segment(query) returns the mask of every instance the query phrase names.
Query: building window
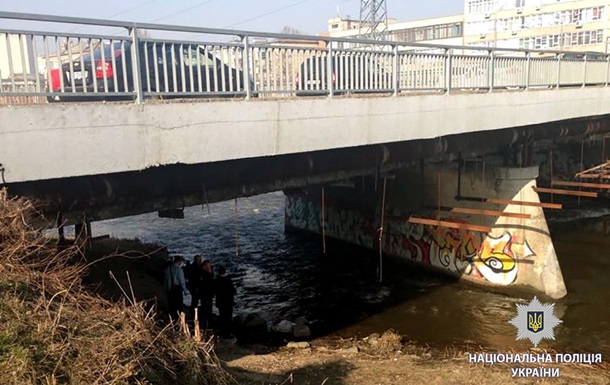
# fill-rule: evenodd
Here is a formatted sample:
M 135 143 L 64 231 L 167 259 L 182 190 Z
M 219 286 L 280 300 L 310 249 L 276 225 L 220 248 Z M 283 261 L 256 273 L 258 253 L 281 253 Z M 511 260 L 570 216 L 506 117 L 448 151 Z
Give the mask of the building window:
M 572 33 L 566 33 L 562 35 L 549 35 L 523 38 L 519 40 L 519 46 L 523 49 L 546 49 L 558 47 L 564 47 L 586 45 L 603 44 L 603 30 L 588 31 L 583 31 Z
M 407 42 L 411 42 L 427 40 L 434 40 L 461 37 L 463 36 L 463 23 L 455 23 L 453 24 L 442 24 L 431 26 L 398 30 L 392 31 L 391 34 L 395 41 Z

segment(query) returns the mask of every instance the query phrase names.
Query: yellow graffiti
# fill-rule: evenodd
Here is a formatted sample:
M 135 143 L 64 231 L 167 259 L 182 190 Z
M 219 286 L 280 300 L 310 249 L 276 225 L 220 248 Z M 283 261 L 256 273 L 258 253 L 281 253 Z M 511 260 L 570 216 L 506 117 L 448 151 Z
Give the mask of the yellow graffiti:
M 509 233 L 505 233 L 501 238 L 496 239 L 488 237 L 483 243 L 479 257 L 481 261 L 496 273 L 504 273 L 512 271 L 517 266 L 511 249 L 511 236 Z

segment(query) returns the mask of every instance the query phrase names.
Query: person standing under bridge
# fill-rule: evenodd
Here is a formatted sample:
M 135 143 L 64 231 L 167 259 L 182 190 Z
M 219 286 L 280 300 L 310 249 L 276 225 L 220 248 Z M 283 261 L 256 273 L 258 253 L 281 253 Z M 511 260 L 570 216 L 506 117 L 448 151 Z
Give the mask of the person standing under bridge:
M 200 287 L 203 274 L 203 260 L 200 254 L 194 257 L 194 261 L 185 268 L 185 272 L 187 281 L 187 287 L 191 295 L 191 304 L 190 308 L 191 312 L 191 316 L 194 318 L 195 311 L 199 306 L 199 302 L 201 299 Z
M 213 299 L 215 294 L 214 291 L 213 278 L 214 280 L 213 267 L 211 261 L 205 260 L 202 264 L 201 278 L 198 290 L 199 291 L 198 295 L 202 302 L 203 317 L 202 317 L 205 323 L 203 328 L 207 329 L 211 327 L 213 314 Z
M 216 297 L 216 306 L 219 311 L 219 324 L 218 326 L 220 337 L 230 337 L 231 335 L 234 301 L 234 297 L 236 293 L 236 290 L 232 281 L 229 277 L 226 276 L 226 269 L 224 266 L 220 266 L 218 270 L 218 276 L 214 281 L 214 286 Z
M 174 256 L 173 262 L 165 269 L 164 281 L 164 285 L 168 301 L 168 310 L 171 319 L 179 320 L 180 314 L 183 310 L 183 295 L 188 295 L 189 293 L 186 284 L 184 274 L 182 267 L 184 260 L 183 256 Z

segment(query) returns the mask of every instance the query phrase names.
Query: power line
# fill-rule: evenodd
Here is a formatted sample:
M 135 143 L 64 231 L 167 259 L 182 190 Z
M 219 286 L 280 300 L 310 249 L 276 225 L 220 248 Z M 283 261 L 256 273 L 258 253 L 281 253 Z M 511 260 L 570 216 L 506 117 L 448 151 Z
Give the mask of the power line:
M 235 23 L 225 27 L 223 28 L 228 29 L 234 27 L 238 25 L 246 23 L 255 20 L 274 14 L 299 5 L 308 2 L 312 0 L 302 0 L 297 2 L 296 2 L 287 6 L 262 14 L 245 20 Z
M 166 16 L 152 20 L 151 23 L 157 22 L 164 19 L 170 18 L 189 11 L 202 6 L 210 3 L 216 0 L 206 0 L 195 5 Z
M 158 0 L 150 0 L 140 4 L 114 14 L 106 17 L 106 19 L 111 19 L 122 14 L 127 13 L 136 9 L 150 4 Z M 68 31 L 69 32 L 74 32 L 81 29 L 85 27 L 86 26 L 80 26 Z
M 109 19 L 111 19 L 122 14 L 127 13 L 138 8 L 140 8 L 147 5 L 152 3 L 156 1 L 157 0 L 150 0 L 146 2 L 128 9 L 119 12 L 107 17 Z

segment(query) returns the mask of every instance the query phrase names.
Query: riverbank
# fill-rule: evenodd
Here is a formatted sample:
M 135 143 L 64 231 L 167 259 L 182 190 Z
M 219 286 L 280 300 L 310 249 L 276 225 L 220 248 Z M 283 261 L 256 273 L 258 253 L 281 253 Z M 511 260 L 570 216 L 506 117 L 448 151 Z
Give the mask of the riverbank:
M 353 339 L 322 338 L 312 341 L 308 346 L 301 348 L 286 347 L 273 351 L 263 346 L 243 346 L 221 341 L 215 345 L 217 353 L 227 369 L 240 384 L 253 385 L 263 384 L 336 385 L 419 385 L 423 384 L 436 385 L 455 384 L 494 385 L 506 383 L 525 384 L 573 384 L 606 385 L 610 383 L 610 364 L 606 363 L 597 366 L 585 365 L 542 365 L 549 368 L 559 367 L 560 378 L 528 378 L 516 379 L 511 376 L 511 367 L 519 367 L 520 365 L 497 364 L 493 366 L 468 363 L 468 353 L 483 352 L 480 347 L 469 346 L 437 348 L 410 343 L 386 344 L 381 349 L 371 345 L 369 341 Z M 532 354 L 543 354 L 542 350 L 531 349 Z M 530 366 L 538 369 L 541 365 Z

